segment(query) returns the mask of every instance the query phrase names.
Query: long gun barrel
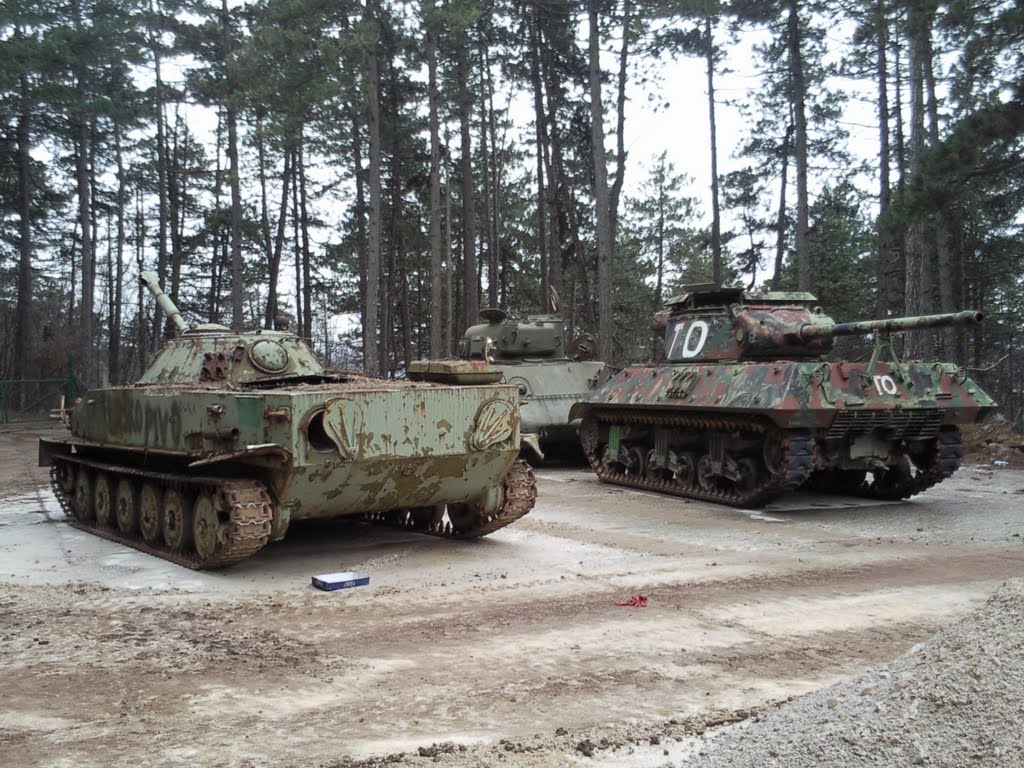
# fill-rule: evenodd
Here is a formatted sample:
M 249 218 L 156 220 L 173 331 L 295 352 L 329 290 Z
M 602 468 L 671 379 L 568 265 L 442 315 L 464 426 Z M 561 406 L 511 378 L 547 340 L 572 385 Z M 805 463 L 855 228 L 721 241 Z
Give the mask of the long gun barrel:
M 168 295 L 163 291 L 158 282 L 157 275 L 151 271 L 143 271 L 140 275 L 140 280 L 150 291 L 154 295 L 158 305 L 170 318 L 180 334 L 188 331 L 190 327 L 183 318 L 177 307 Z
M 983 315 L 980 311 L 967 310 L 956 313 L 947 313 L 922 316 L 822 325 L 804 324 L 800 330 L 800 337 L 805 340 L 817 337 L 829 337 L 853 335 L 862 335 L 875 332 L 889 333 L 958 325 L 976 325 L 982 323 Z

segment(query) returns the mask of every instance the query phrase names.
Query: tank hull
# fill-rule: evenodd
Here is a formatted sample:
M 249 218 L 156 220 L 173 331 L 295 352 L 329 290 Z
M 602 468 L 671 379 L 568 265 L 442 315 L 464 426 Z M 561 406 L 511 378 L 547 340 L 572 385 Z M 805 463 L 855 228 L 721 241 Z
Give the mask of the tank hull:
M 505 365 L 497 362 L 491 366 L 503 372 L 502 383 L 516 386 L 522 397 L 520 410 L 523 432 L 536 433 L 544 446 L 574 444 L 578 439 L 578 422 L 570 422 L 569 413 L 575 403 L 589 398 L 607 369 L 603 362 L 562 360 L 558 361 Z

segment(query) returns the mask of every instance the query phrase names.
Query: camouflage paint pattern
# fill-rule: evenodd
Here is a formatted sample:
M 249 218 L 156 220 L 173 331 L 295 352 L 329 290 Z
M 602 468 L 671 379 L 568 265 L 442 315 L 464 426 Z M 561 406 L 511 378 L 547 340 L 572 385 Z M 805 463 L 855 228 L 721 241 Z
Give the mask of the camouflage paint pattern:
M 615 375 L 588 399 L 573 406 L 570 416 L 583 418 L 583 443 L 588 459 L 603 480 L 731 504 L 761 503 L 806 481 L 889 498 L 905 498 L 949 477 L 959 464 L 960 438 L 957 425 L 976 422 L 994 410 L 995 402 L 956 364 L 940 362 L 901 361 L 890 343 L 890 334 L 982 322 L 981 313 L 973 312 L 837 324 L 814 305 L 812 294 L 775 292 L 747 299 L 742 289 L 703 285 L 673 300 L 655 317 L 655 328 L 664 331 L 666 364 L 630 367 Z M 829 361 L 824 358 L 836 336 L 874 333 L 875 349 L 867 361 Z M 875 484 L 860 485 L 869 471 Z

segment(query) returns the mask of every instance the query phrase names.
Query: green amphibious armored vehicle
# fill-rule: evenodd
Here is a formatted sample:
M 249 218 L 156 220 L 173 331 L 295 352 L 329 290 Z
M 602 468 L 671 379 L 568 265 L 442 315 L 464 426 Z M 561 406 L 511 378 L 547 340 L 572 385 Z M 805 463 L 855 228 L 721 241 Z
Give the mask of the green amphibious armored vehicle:
M 665 365 L 627 367 L 588 400 L 574 405 L 572 415 L 582 417 L 581 440 L 590 465 L 603 481 L 738 506 L 758 506 L 805 484 L 823 491 L 902 500 L 947 478 L 958 468 L 962 451 L 958 424 L 973 423 L 995 409 L 993 400 L 955 363 L 899 361 L 888 334 L 982 321 L 981 314 L 974 312 L 837 324 L 815 307 L 815 297 L 807 293 L 770 293 L 761 297 L 746 297 L 741 289 L 704 285 L 670 302 L 658 319 L 665 332 Z M 825 361 L 835 336 L 876 334 L 874 352 L 864 361 Z
M 584 399 L 611 374 L 604 363 L 593 360 L 597 346 L 592 336 L 583 333 L 567 344 L 565 322 L 559 315 L 528 315 L 525 320 L 511 320 L 503 310 L 491 308 L 481 311 L 481 318 L 486 322 L 468 328 L 459 343 L 459 357 L 466 360 L 485 361 L 503 373 L 502 382 L 517 386 L 523 401 L 521 408 L 523 432 L 536 433 L 544 449 L 578 445 L 577 425 L 569 423 L 568 415 L 573 403 Z
M 72 409 L 68 437 L 40 440 L 40 464 L 50 466 L 54 492 L 73 525 L 191 568 L 222 568 L 251 556 L 268 542 L 280 540 L 293 520 L 357 516 L 434 535 L 462 538 L 481 537 L 527 514 L 534 505 L 536 489 L 532 470 L 519 456 L 520 436 L 517 387 L 495 383 L 501 376 L 484 363 L 449 366 L 437 377 L 470 385 L 382 380 L 326 371 L 306 343 L 292 332 L 265 330 L 240 334 L 218 324 L 186 324 L 151 272 L 141 276 L 180 333 L 163 348 L 136 384 L 89 391 Z

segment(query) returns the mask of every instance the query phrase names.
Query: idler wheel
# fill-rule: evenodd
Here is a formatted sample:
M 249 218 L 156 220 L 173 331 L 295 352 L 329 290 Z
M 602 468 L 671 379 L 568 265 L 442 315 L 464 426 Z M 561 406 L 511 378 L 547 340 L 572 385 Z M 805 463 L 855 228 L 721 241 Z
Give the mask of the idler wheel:
M 197 498 L 192 513 L 192 535 L 196 552 L 204 560 L 211 558 L 216 552 L 220 538 L 221 524 L 215 504 L 210 494 L 204 493 Z
M 161 528 L 164 540 L 171 549 L 178 552 L 187 550 L 192 545 L 193 530 L 190 507 L 180 491 L 170 487 L 164 494 L 162 502 L 162 511 Z
M 145 483 L 142 487 L 139 497 L 139 527 L 144 540 L 151 545 L 159 543 L 161 535 L 161 499 L 158 487 L 151 483 Z
M 95 515 L 94 500 L 94 480 L 91 471 L 85 467 L 79 467 L 75 473 L 73 509 L 76 520 L 87 521 L 94 519 Z
M 114 520 L 114 509 L 109 476 L 107 473 L 99 473 L 96 477 L 93 497 L 95 516 L 98 524 L 104 526 L 110 526 Z
M 115 500 L 115 513 L 118 530 L 126 534 L 132 534 L 137 531 L 139 524 L 139 515 L 137 505 L 138 501 L 136 488 L 133 482 L 127 479 L 122 479 L 117 486 Z

